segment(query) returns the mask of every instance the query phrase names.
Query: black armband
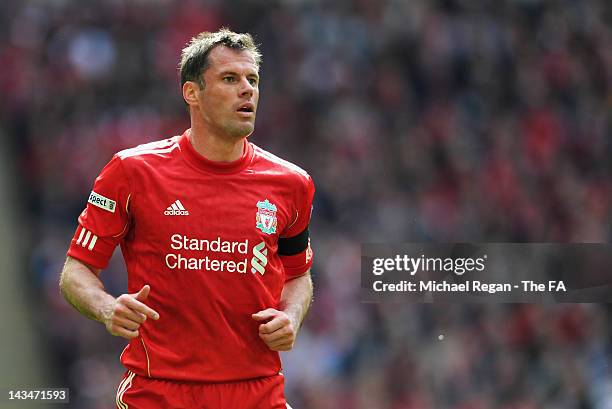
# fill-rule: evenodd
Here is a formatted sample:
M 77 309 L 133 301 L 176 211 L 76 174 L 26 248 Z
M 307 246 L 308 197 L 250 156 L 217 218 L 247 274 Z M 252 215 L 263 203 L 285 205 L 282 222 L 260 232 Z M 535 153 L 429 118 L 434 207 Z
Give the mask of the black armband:
M 302 252 L 307 249 L 308 245 L 309 237 L 309 232 L 307 226 L 306 229 L 297 235 L 293 237 L 289 238 L 279 238 L 278 243 L 278 254 L 284 256 L 290 256 L 298 254 Z

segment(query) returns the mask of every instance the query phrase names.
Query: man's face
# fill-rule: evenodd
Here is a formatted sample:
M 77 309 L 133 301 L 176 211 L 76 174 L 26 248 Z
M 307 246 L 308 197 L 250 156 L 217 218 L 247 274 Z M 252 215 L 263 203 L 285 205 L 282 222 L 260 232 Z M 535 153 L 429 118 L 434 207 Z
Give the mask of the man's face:
M 198 110 L 207 128 L 216 133 L 226 135 L 232 139 L 246 137 L 253 132 L 259 95 L 258 82 L 259 84 L 258 67 L 250 52 L 234 50 L 223 46 L 217 46 L 209 53 L 209 65 L 204 74 L 204 89 L 198 92 Z

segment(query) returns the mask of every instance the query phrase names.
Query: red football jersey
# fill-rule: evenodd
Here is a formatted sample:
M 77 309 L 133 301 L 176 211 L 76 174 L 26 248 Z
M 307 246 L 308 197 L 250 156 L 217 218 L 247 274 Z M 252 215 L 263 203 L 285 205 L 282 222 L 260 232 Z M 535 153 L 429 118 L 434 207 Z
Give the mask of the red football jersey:
M 139 328 L 140 336 L 130 341 L 120 358 L 126 368 L 142 376 L 187 381 L 227 381 L 269 376 L 278 373 L 281 367 L 279 354 L 270 350 L 258 336 L 258 323 L 250 315 L 266 308 L 277 308 L 285 281 L 304 274 L 313 264 L 308 232 L 314 188 L 311 177 L 300 168 L 269 153 L 246 141 L 241 159 L 229 163 L 213 162 L 198 154 L 190 143 L 187 130 L 183 135 L 121 151 L 112 158 L 96 180 L 86 208 L 79 217 L 79 225 L 72 240 L 68 255 L 97 268 L 105 268 L 116 246 L 120 243 L 128 274 L 128 292 L 135 293 L 145 284 L 152 286 L 146 304 L 161 314 L 159 321 L 148 320 Z M 279 253 L 279 243 L 290 250 Z

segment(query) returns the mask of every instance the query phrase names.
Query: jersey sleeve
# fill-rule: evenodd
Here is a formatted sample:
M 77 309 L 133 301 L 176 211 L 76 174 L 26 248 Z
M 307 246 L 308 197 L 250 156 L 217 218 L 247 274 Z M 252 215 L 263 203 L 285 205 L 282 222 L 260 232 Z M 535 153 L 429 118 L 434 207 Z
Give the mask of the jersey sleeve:
M 102 269 L 107 266 L 115 248 L 127 233 L 130 222 L 128 207 L 130 195 L 129 181 L 121 160 L 118 156 L 114 156 L 101 172 L 95 181 L 93 189 L 89 196 L 86 207 L 78 218 L 78 226 L 73 237 L 67 254 L 93 267 Z
M 311 267 L 313 260 L 313 252 L 310 245 L 309 228 L 312 212 L 312 204 L 315 191 L 314 183 L 309 175 L 300 188 L 299 192 L 296 196 L 296 217 L 294 221 L 279 238 L 279 255 L 285 270 L 285 279 L 290 280 L 304 274 Z

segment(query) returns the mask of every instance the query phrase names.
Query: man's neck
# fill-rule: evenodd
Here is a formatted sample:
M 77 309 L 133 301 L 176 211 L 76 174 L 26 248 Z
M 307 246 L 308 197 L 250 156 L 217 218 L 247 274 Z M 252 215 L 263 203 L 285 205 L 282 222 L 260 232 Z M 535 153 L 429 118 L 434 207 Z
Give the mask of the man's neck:
M 213 135 L 194 128 L 192 127 L 188 133 L 189 141 L 197 152 L 204 157 L 209 160 L 217 162 L 230 162 L 238 160 L 242 156 L 244 148 L 244 138 L 234 140 L 230 140 L 216 137 Z

